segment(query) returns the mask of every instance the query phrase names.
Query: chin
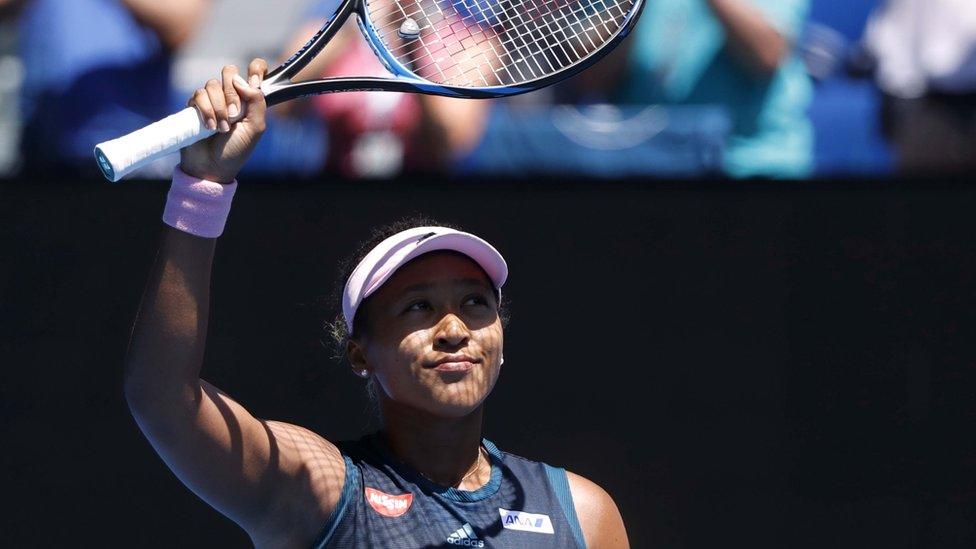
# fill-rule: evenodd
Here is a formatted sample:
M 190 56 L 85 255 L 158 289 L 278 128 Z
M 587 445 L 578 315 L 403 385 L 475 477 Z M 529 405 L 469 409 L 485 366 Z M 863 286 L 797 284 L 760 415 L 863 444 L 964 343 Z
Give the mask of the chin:
M 465 384 L 455 384 L 450 386 L 440 388 L 432 393 L 425 403 L 425 407 L 433 414 L 441 417 L 458 418 L 468 415 L 479 408 L 487 396 L 485 392 L 469 387 L 464 387 Z
M 495 378 L 489 379 L 471 379 L 466 382 L 450 384 L 433 388 L 427 401 L 427 408 L 433 413 L 441 417 L 458 418 L 466 416 L 479 409 L 490 394 L 494 385 Z
M 455 419 L 464 417 L 471 414 L 479 408 L 483 401 L 479 401 L 474 403 L 460 402 L 437 402 L 429 403 L 428 408 L 431 413 L 439 417 Z

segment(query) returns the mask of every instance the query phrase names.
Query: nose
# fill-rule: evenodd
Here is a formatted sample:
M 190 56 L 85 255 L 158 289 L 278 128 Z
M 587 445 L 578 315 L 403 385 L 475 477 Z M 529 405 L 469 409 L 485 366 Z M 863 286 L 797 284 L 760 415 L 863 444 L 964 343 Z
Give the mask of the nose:
M 453 314 L 447 314 L 436 327 L 435 338 L 435 345 L 441 348 L 462 348 L 469 338 L 469 332 L 467 327 L 461 319 Z

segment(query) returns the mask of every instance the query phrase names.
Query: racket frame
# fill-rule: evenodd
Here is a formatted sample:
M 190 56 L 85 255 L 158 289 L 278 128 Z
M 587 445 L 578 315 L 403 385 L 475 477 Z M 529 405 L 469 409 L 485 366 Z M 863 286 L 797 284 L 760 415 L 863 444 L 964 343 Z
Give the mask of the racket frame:
M 294 55 L 267 75 L 262 86 L 269 106 L 302 97 L 345 91 L 380 91 L 418 93 L 460 98 L 479 99 L 497 98 L 522 94 L 548 86 L 570 77 L 593 65 L 616 47 L 632 30 L 644 7 L 644 0 L 634 0 L 635 6 L 613 36 L 603 45 L 575 63 L 542 77 L 514 86 L 462 87 L 440 84 L 418 77 L 390 53 L 371 21 L 365 0 L 346 0 L 339 7 L 327 23 Z M 295 82 L 291 80 L 322 51 L 351 15 L 355 15 L 361 33 L 376 56 L 393 77 L 342 77 Z

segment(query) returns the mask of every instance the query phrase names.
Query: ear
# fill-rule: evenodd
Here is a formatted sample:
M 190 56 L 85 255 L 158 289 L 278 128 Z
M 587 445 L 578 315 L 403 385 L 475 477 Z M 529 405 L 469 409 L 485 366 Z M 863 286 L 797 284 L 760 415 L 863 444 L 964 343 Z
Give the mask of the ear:
M 346 346 L 346 356 L 354 372 L 358 375 L 364 370 L 369 370 L 368 364 L 366 358 L 363 348 L 359 343 L 353 340 L 348 340 Z

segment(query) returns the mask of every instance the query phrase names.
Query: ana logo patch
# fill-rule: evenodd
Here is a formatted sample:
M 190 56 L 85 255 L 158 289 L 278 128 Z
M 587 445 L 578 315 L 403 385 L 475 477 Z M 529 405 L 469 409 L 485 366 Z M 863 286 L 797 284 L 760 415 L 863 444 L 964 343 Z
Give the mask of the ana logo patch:
M 521 511 L 515 511 L 499 508 L 502 524 L 504 528 L 508 529 L 539 533 L 544 534 L 554 534 L 554 529 L 549 515 L 528 513 Z
M 366 500 L 375 511 L 383 516 L 392 518 L 401 516 L 407 512 L 412 504 L 413 497 L 412 493 L 408 493 L 400 495 L 391 495 L 370 487 L 365 487 L 365 496 Z

